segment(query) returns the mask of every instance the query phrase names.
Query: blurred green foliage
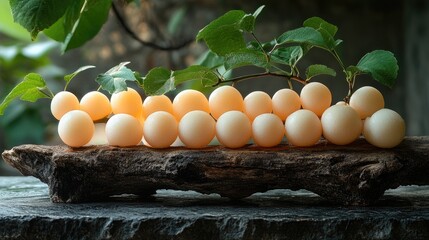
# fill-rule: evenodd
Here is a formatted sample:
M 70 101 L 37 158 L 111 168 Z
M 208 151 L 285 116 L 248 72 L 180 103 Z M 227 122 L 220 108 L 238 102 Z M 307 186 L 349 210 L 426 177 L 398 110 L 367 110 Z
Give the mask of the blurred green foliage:
M 23 77 L 29 72 L 38 72 L 55 84 L 54 80 L 63 75 L 64 71 L 60 68 L 52 63 L 49 54 L 59 49 L 59 44 L 53 41 L 41 38 L 35 42 L 31 42 L 30 34 L 22 27 L 14 22 L 10 11 L 9 2 L 1 0 L 0 3 L 0 99 L 3 99 L 18 82 L 22 81 Z M 16 145 L 27 143 L 41 144 L 46 141 L 46 127 L 52 119 L 49 115 L 49 104 L 33 104 L 20 101 L 14 101 L 6 111 L 5 115 L 0 117 L 0 153 L 6 148 L 10 148 Z

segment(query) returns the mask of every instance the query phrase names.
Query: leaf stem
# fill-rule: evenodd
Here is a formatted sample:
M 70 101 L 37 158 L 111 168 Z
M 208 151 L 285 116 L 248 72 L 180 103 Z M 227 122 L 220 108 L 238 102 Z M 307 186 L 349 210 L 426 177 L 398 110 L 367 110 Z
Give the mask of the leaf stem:
M 172 51 L 181 49 L 188 46 L 189 45 L 194 42 L 194 39 L 186 39 L 178 44 L 176 45 L 171 45 L 167 46 L 161 45 L 155 42 L 151 42 L 141 39 L 135 31 L 133 31 L 124 18 L 121 13 L 120 13 L 118 8 L 114 2 L 112 2 L 112 8 L 113 12 L 119 23 L 123 28 L 126 33 L 132 38 L 141 44 L 145 46 L 151 47 L 151 48 L 164 51 Z
M 285 78 L 289 80 L 293 80 L 298 82 L 304 85 L 307 84 L 307 81 L 297 76 L 293 76 L 279 73 L 267 72 L 263 72 L 265 73 L 261 73 L 246 75 L 230 79 L 222 81 L 219 78 L 219 81 L 212 87 L 215 87 L 223 83 L 232 83 L 234 84 L 241 81 L 249 79 L 262 77 L 266 76 L 270 76 L 282 78 Z
M 253 32 L 251 32 L 251 34 L 254 39 L 258 44 L 262 51 L 267 55 L 267 54 L 263 48 L 262 44 Z
M 53 99 L 54 95 L 55 96 L 52 91 L 48 88 L 46 87 L 42 87 L 44 88 L 38 88 L 39 92 L 46 96 L 48 98 Z M 47 90 L 48 92 L 47 94 L 44 90 Z
M 337 61 L 343 70 L 345 74 L 346 68 L 345 70 L 345 66 L 337 52 L 334 50 L 330 51 L 331 53 Z
M 345 101 L 348 105 L 350 100 L 350 99 L 354 91 L 354 87 L 356 76 L 357 75 L 353 75 L 350 80 L 349 78 L 348 81 L 348 93 L 346 97 L 344 99 L 344 103 Z

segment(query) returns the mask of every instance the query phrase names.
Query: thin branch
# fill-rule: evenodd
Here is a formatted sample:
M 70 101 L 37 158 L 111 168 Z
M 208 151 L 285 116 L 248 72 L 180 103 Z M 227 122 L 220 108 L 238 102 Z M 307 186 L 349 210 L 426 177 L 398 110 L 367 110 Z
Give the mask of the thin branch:
M 224 83 L 228 83 L 232 82 L 234 84 L 241 81 L 253 78 L 257 78 L 267 76 L 271 76 L 276 77 L 285 78 L 289 80 L 293 80 L 298 82 L 304 85 L 308 83 L 303 79 L 300 78 L 296 76 L 292 76 L 284 74 L 269 72 L 263 72 L 265 73 L 261 73 L 246 75 L 230 79 L 224 81 L 220 81 L 220 78 L 219 80 L 213 87 L 217 86 Z
M 120 13 L 117 7 L 113 1 L 112 4 L 112 8 L 115 16 L 120 24 L 124 29 L 127 34 L 128 34 L 134 39 L 143 45 L 159 50 L 166 51 L 172 51 L 180 49 L 187 46 L 188 45 L 194 41 L 193 39 L 189 39 L 177 45 L 165 46 L 158 45 L 157 43 L 146 41 L 140 38 L 128 25 L 123 17 Z

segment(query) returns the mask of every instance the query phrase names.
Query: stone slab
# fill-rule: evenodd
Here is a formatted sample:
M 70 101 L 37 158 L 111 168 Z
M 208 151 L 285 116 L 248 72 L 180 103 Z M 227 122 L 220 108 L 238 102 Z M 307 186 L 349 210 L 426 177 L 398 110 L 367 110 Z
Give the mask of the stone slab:
M 233 201 L 215 194 L 206 195 L 190 191 L 158 190 L 156 194 L 149 198 L 144 198 L 134 195 L 114 196 L 103 202 L 74 204 L 51 203 L 47 185 L 32 177 L 0 177 L 0 239 L 207 239 L 380 239 L 429 239 L 429 186 L 403 186 L 396 189 L 387 191 L 377 205 L 369 207 L 348 207 L 333 205 L 317 195 L 307 191 L 273 190 L 263 193 L 258 193 L 239 201 Z

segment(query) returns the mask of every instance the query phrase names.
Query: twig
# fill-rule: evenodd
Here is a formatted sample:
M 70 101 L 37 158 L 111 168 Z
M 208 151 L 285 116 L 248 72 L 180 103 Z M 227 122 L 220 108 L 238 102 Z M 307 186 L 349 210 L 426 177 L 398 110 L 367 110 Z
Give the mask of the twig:
M 246 75 L 230 79 L 222 81 L 219 78 L 219 80 L 213 87 L 220 85 L 220 84 L 232 82 L 234 84 L 241 81 L 248 79 L 262 77 L 267 76 L 271 76 L 276 77 L 285 78 L 289 80 L 293 80 L 298 82 L 304 85 L 307 84 L 307 81 L 296 76 L 292 76 L 283 74 L 268 72 L 263 72 L 265 73 L 261 73 Z
M 158 45 L 157 43 L 146 41 L 140 38 L 128 25 L 121 14 L 120 13 L 117 7 L 113 1 L 112 4 L 112 8 L 115 15 L 117 19 L 120 24 L 129 35 L 134 39 L 143 45 L 159 50 L 166 51 L 171 51 L 178 50 L 188 45 L 193 42 L 193 39 L 189 39 L 177 45 L 165 46 Z

